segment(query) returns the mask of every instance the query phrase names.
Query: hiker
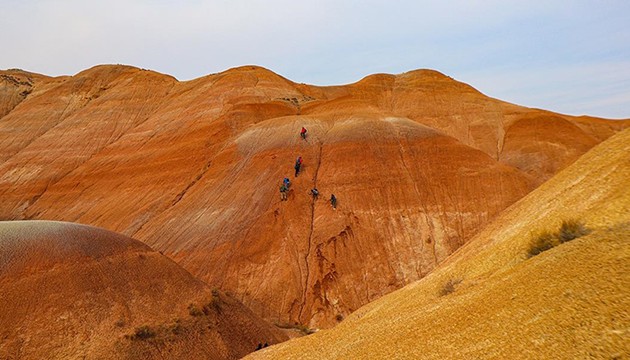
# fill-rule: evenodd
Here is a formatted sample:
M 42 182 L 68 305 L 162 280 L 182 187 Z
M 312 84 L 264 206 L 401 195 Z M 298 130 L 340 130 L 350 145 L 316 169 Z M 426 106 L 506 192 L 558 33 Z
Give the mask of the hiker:
M 298 157 L 294 166 L 295 172 L 295 177 L 297 177 L 299 173 L 301 167 L 302 161 L 301 155 L 300 157 Z
M 283 184 L 285 185 L 287 189 L 290 188 L 291 183 L 290 182 L 289 178 L 285 177 L 283 180 Z
M 314 200 L 317 200 L 317 198 L 319 194 L 318 190 L 315 188 L 314 188 L 310 190 L 311 195 L 312 195 Z
M 303 140 L 306 140 L 306 133 L 307 131 L 303 126 L 300 133 L 300 137 L 301 136 Z
M 336 210 L 337 203 L 337 199 L 334 194 L 331 194 L 330 202 L 334 210 L 335 208 Z
M 288 189 L 286 185 L 284 184 L 282 184 L 280 188 L 280 193 L 281 201 L 286 201 L 287 199 L 287 195 Z

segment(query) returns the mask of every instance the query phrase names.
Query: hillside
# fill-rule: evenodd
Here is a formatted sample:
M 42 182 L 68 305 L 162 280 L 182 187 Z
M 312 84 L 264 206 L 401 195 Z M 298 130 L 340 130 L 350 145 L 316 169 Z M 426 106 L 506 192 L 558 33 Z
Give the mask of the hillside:
M 39 221 L 0 222 L 0 359 L 144 359 L 151 358 L 236 359 L 255 350 L 259 343 L 276 343 L 287 337 L 257 317 L 236 300 L 224 293 L 209 288 L 169 259 L 136 240 L 98 228 L 68 223 Z
M 97 66 L 70 77 L 52 78 L 14 70 L 1 73 L 0 100 L 3 115 L 0 119 L 0 218 L 62 220 L 98 226 L 139 239 L 168 256 L 208 284 L 234 294 L 256 313 L 283 326 L 330 327 L 359 307 L 428 274 L 439 263 L 474 236 L 495 216 L 601 141 L 627 126 L 630 122 L 568 116 L 517 106 L 486 97 L 473 88 L 432 70 L 419 70 L 397 75 L 377 74 L 346 86 L 320 87 L 294 83 L 262 68 L 248 65 L 183 83 L 169 76 L 126 66 Z M 293 183 L 286 202 L 280 202 L 278 188 L 283 177 L 290 177 Z M 299 155 L 305 160 L 301 175 L 294 177 L 293 163 Z M 315 202 L 307 192 L 315 186 L 322 196 Z M 327 200 L 334 193 L 338 199 L 338 208 L 333 210 Z M 309 130 L 306 141 L 297 134 L 303 125 Z
M 246 359 L 463 359 L 624 359 L 630 356 L 630 206 L 629 180 L 630 176 L 630 128 L 602 143 L 511 207 L 425 278 L 377 300 L 358 310 L 335 328 L 284 343 L 251 355 Z M 572 219 L 582 222 L 591 232 L 532 257 L 528 255 L 534 239 L 544 231 L 557 232 L 562 222 Z

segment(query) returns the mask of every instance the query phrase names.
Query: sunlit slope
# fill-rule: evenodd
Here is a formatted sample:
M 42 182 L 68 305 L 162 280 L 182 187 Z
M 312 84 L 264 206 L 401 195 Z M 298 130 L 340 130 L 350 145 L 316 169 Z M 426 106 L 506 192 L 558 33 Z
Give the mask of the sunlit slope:
M 0 72 L 0 144 L 0 219 L 40 219 L 70 221 L 98 226 L 138 239 L 159 250 L 209 285 L 232 293 L 258 314 L 277 323 L 328 328 L 361 306 L 422 277 L 472 237 L 495 216 L 599 142 L 628 125 L 627 121 L 572 117 L 510 104 L 488 97 L 468 85 L 432 70 L 418 70 L 396 75 L 376 74 L 348 86 L 320 87 L 295 83 L 261 67 L 243 66 L 183 83 L 163 74 L 127 66 L 102 65 L 69 77 L 51 78 L 18 71 Z M 280 202 L 278 189 L 282 178 L 289 176 L 293 182 L 287 202 Z M 298 155 L 305 159 L 301 175 L 294 177 L 293 164 Z M 323 195 L 315 202 L 307 193 L 316 186 Z M 327 201 L 334 192 L 340 203 L 335 211 Z M 303 125 L 309 130 L 306 141 L 297 136 Z
M 628 189 L 630 174 L 630 130 L 625 130 L 595 148 L 506 211 L 427 277 L 361 308 L 335 328 L 282 344 L 252 355 L 247 358 L 300 359 L 364 359 L 385 358 L 432 359 L 492 358 L 501 359 L 582 359 L 586 358 L 621 359 L 630 356 L 630 195 Z M 557 231 L 562 220 L 575 219 L 583 222 L 591 233 L 555 247 L 531 258 L 527 256 L 533 238 L 541 231 Z
M 169 259 L 136 240 L 98 228 L 68 223 L 43 221 L 20 221 L 16 222 L 0 222 L 0 359 L 150 359 L 173 358 L 202 359 L 235 359 L 255 350 L 258 343 L 283 341 L 285 336 L 226 294 L 209 288 Z

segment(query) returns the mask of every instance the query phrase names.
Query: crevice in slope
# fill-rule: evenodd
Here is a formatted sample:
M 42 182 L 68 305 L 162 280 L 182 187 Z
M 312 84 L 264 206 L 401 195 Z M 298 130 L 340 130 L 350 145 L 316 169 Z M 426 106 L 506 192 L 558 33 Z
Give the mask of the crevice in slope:
M 312 244 L 312 238 L 314 230 L 315 199 L 314 196 L 311 200 L 311 218 L 309 234 L 308 236 L 307 251 L 304 258 L 305 262 L 305 284 L 303 288 L 303 300 L 300 306 L 300 310 L 298 314 L 298 321 L 301 321 L 302 315 L 306 304 L 310 270 L 309 267 L 309 260 Z M 319 170 L 321 165 L 323 145 L 321 141 L 319 143 L 319 153 L 316 167 L 315 172 L 313 179 L 313 188 L 317 188 L 317 179 Z
M 183 198 L 190 188 L 196 184 L 205 174 L 208 170 L 211 165 L 212 161 L 208 161 L 204 166 L 200 173 L 198 173 L 194 180 L 193 180 L 179 193 L 171 203 L 171 207 L 176 205 Z

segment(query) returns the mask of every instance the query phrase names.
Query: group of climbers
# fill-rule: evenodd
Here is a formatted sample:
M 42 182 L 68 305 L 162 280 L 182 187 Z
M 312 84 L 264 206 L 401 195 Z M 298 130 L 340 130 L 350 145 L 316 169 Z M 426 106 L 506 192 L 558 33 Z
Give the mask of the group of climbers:
M 280 187 L 280 193 L 281 201 L 286 201 L 288 192 L 291 185 L 290 180 L 285 177 L 281 186 Z M 300 155 L 296 160 L 294 167 L 295 171 L 295 178 L 299 175 L 302 165 L 303 160 Z M 314 188 L 310 190 L 310 192 L 314 201 L 318 199 L 319 193 L 318 188 Z M 336 209 L 337 205 L 337 199 L 334 194 L 331 194 L 330 202 L 333 209 Z M 300 137 L 304 140 L 306 140 L 306 136 L 307 130 L 303 126 L 300 132 Z

